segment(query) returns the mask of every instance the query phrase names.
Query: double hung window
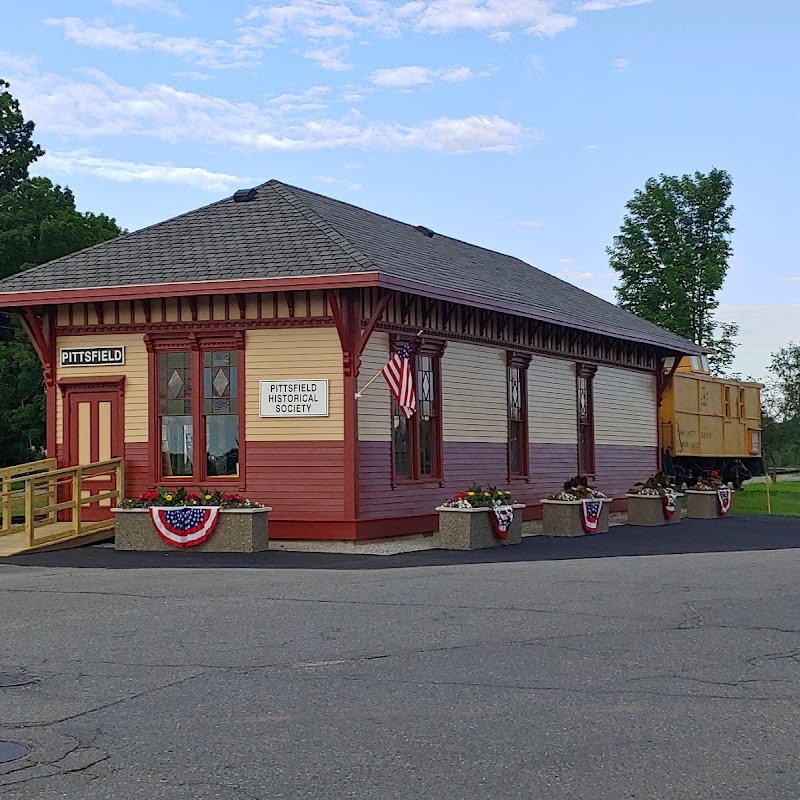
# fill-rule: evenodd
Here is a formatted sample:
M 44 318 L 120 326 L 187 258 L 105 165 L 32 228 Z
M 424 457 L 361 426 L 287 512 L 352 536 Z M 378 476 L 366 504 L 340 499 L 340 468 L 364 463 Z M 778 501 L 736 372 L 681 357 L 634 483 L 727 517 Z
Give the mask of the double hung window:
M 410 359 L 416 397 L 416 412 L 408 419 L 393 398 L 391 417 L 392 424 L 392 453 L 393 475 L 396 482 L 439 479 L 442 473 L 442 444 L 440 363 L 443 345 L 422 343 L 412 348 Z M 394 344 L 398 350 L 404 343 L 399 341 Z
M 214 343 L 204 344 L 202 338 L 193 337 L 193 341 L 184 343 L 155 341 L 152 346 L 156 370 L 157 415 L 155 436 L 159 449 L 159 471 L 156 480 L 187 479 L 199 483 L 210 479 L 237 480 L 240 475 L 240 451 L 242 406 L 240 392 L 241 347 Z
M 576 369 L 578 444 L 578 471 L 580 475 L 594 476 L 596 471 L 595 458 L 595 436 L 594 413 L 593 381 L 597 367 L 578 363 Z

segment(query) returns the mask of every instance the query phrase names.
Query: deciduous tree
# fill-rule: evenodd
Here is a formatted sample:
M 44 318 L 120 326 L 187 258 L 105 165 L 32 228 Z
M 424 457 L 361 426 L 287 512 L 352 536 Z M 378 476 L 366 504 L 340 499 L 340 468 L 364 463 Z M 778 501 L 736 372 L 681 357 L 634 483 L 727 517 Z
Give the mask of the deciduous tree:
M 697 173 L 680 177 L 663 175 L 647 181 L 643 190 L 637 190 L 626 206 L 627 211 L 620 233 L 608 251 L 611 266 L 619 275 L 619 284 L 616 290 L 619 306 L 710 349 L 711 365 L 719 372 L 732 363 L 738 327 L 734 324 L 717 322 L 713 313 L 718 305 L 716 297 L 726 277 L 732 252 L 730 238 L 734 230 L 731 223 L 734 208 L 729 202 L 732 186 L 731 176 L 723 170 L 713 169 L 707 174 Z
M 28 177 L 28 169 L 33 162 L 44 154 L 44 150 L 33 142 L 34 123 L 24 119 L 17 100 L 9 93 L 10 85 L 0 78 L 0 194 L 10 191 L 17 186 Z

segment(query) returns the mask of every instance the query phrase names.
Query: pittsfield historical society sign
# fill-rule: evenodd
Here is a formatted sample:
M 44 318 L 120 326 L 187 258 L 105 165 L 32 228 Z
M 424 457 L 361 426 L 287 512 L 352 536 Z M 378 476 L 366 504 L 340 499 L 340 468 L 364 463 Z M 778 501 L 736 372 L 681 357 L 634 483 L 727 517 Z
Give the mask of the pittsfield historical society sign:
M 260 381 L 260 417 L 328 416 L 328 379 L 303 379 L 294 380 Z
M 88 348 L 61 348 L 60 353 L 60 366 L 65 367 L 125 365 L 125 347 L 90 347 Z

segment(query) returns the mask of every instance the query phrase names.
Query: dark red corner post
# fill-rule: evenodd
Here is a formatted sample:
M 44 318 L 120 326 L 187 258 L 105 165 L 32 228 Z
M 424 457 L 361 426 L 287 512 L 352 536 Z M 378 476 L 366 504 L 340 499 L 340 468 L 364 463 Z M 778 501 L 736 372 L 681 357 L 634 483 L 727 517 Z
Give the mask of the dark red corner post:
M 46 393 L 46 449 L 48 458 L 57 458 L 56 429 L 56 330 L 55 309 L 52 305 L 42 308 L 27 307 L 16 313 L 42 365 L 43 375 Z
M 368 319 L 364 319 L 364 303 L 361 289 L 342 289 L 327 292 L 327 302 L 335 322 L 342 349 L 343 366 L 344 480 L 344 514 L 349 534 L 348 539 L 358 539 L 359 505 L 359 487 L 358 474 L 359 464 L 358 441 L 358 407 L 357 396 L 361 357 L 373 331 L 385 312 L 391 295 L 387 292 L 383 293 L 375 304 Z

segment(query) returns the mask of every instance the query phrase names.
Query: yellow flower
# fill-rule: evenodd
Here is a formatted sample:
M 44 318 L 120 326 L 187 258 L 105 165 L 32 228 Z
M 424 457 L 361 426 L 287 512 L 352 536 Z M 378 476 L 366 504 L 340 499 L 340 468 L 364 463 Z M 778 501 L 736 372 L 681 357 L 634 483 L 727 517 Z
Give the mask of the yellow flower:
M 211 499 L 211 495 L 210 494 L 206 494 L 204 497 L 204 499 L 209 500 Z
M 475 495 L 475 492 L 471 491 L 467 493 L 469 497 L 470 496 L 471 497 Z
M 512 493 L 509 491 L 505 491 L 505 495 L 509 495 Z
M 490 493 L 491 492 L 486 491 L 488 492 L 484 492 L 484 496 L 491 496 Z
M 173 496 L 171 494 L 168 494 L 164 496 L 167 501 L 171 501 L 173 500 Z

